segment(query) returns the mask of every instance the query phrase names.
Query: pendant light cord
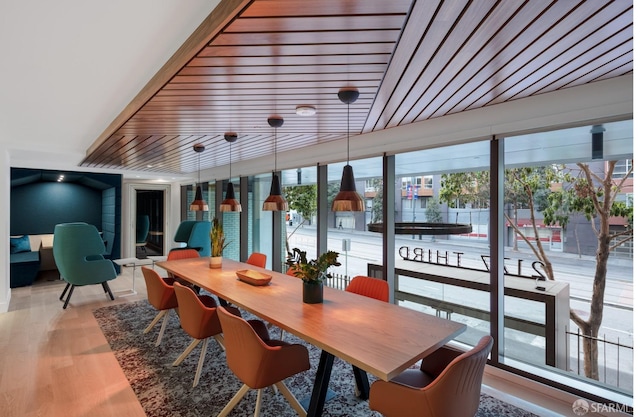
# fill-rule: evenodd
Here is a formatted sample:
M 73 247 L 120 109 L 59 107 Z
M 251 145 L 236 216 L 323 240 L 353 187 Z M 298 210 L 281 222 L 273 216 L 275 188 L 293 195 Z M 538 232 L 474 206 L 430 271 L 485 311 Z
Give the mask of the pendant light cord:
M 277 127 L 274 127 L 274 134 L 275 138 L 274 143 L 274 174 L 277 170 Z
M 350 157 L 350 103 L 347 103 L 347 108 L 348 106 L 347 113 L 347 165 L 349 165 Z

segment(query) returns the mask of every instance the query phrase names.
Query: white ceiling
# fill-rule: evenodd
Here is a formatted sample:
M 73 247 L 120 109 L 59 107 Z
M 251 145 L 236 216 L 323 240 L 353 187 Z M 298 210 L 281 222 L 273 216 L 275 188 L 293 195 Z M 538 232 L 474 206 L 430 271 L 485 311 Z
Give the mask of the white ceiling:
M 215 0 L 114 0 L 103 2 L 76 0 L 47 1 L 43 0 L 0 1 L 0 37 L 2 56 L 0 63 L 0 142 L 9 150 L 12 166 L 34 167 L 50 169 L 78 169 L 86 150 L 189 36 L 219 2 Z

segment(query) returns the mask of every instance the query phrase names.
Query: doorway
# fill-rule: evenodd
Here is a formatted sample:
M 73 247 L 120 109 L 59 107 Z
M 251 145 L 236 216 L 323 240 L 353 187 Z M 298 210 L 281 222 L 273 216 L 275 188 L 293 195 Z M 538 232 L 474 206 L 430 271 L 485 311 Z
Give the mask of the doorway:
M 123 230 L 123 257 L 136 257 L 142 259 L 154 255 L 164 255 L 169 251 L 171 241 L 167 242 L 168 220 L 170 216 L 169 197 L 171 186 L 167 185 L 144 184 L 140 183 L 135 184 L 131 183 L 127 188 L 127 193 L 123 195 L 123 207 L 127 208 L 123 211 L 123 225 L 127 225 Z M 127 197 L 125 202 L 124 195 Z
M 164 231 L 165 216 L 164 209 L 165 205 L 164 196 L 164 191 L 160 190 L 154 190 L 138 189 L 136 193 L 136 257 L 142 259 L 150 255 L 164 255 Z

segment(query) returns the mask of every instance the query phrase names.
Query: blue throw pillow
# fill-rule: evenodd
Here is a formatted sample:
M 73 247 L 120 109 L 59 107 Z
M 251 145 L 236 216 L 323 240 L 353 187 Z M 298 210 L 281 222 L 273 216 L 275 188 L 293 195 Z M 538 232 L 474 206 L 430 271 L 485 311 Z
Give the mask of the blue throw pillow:
M 10 238 L 10 254 L 25 252 L 30 252 L 31 250 L 30 243 L 28 234 L 23 236 L 15 238 Z

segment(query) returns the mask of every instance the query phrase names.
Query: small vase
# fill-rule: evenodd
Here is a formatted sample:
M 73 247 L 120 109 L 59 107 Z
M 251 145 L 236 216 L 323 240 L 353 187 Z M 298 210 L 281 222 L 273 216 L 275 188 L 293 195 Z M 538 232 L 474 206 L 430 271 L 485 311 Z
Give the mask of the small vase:
M 322 281 L 318 282 L 311 282 L 303 281 L 303 302 L 310 304 L 323 303 L 323 285 Z
M 210 262 L 209 264 L 210 268 L 216 269 L 220 269 L 222 266 L 222 258 L 223 257 L 219 256 L 212 257 L 214 256 L 210 257 Z

